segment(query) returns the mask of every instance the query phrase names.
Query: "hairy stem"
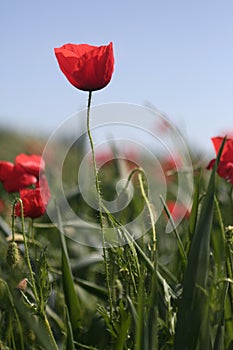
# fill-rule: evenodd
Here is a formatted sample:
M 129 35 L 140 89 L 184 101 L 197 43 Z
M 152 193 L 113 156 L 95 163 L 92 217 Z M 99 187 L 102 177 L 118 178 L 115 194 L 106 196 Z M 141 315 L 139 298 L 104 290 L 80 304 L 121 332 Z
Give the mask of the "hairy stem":
M 89 91 L 88 101 L 87 112 L 87 130 L 88 136 L 90 143 L 92 155 L 92 159 L 94 171 L 95 179 L 95 183 L 97 195 L 98 206 L 100 222 L 100 225 L 102 237 L 103 253 L 104 261 L 105 265 L 106 279 L 110 309 L 110 310 L 111 317 L 113 313 L 112 298 L 112 297 L 110 285 L 110 280 L 109 269 L 107 259 L 107 253 L 105 237 L 104 228 L 104 222 L 102 206 L 102 200 L 100 187 L 99 183 L 99 179 L 97 166 L 95 156 L 95 152 L 94 145 L 90 129 L 90 111 L 91 105 L 92 91 Z

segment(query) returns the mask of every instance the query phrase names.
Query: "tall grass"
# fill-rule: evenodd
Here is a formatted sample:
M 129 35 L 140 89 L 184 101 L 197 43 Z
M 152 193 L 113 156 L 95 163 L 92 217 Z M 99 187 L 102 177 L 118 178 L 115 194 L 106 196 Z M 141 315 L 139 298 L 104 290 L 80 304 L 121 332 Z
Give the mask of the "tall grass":
M 102 204 L 102 218 L 105 228 L 114 229 L 116 244 L 108 244 L 104 257 L 102 249 L 93 243 L 95 239 L 95 229 L 92 225 L 84 227 L 82 223 L 65 221 L 61 219 L 62 204 L 59 199 L 59 194 L 52 202 L 57 219 L 55 225 L 47 216 L 33 221 L 25 219 L 24 226 L 20 218 L 15 219 L 13 225 L 11 220 L 12 206 L 10 202 L 7 211 L 3 212 L 0 223 L 0 323 L 0 349 L 68 349 L 138 350 L 169 349 L 182 350 L 233 349 L 233 256 L 233 237 L 232 186 L 216 174 L 217 161 L 216 166 L 211 173 L 203 168 L 197 169 L 195 176 L 195 188 L 190 216 L 185 218 L 177 227 L 167 206 L 165 197 L 161 199 L 165 209 L 158 220 L 154 220 L 154 210 L 148 198 L 148 188 L 142 172 L 134 169 L 129 178 L 134 182 L 135 194 L 128 208 L 119 213 L 113 214 Z M 134 231 L 127 230 L 125 223 L 139 213 L 144 206 L 147 211 L 147 216 L 152 223 L 152 228 L 138 239 L 134 239 Z M 99 223 L 98 212 L 87 206 L 76 187 L 68 199 L 70 204 L 81 216 L 89 219 L 91 223 Z M 111 197 L 112 190 L 109 186 L 120 176 L 121 170 L 118 163 L 113 162 L 99 174 L 102 196 Z M 19 250 L 20 258 L 13 267 L 6 258 L 13 232 Z M 84 232 L 92 242 L 89 246 L 80 244 L 76 238 Z M 27 287 L 21 289 L 18 284 L 27 277 Z M 166 234 L 168 220 L 172 224 L 173 231 Z M 67 173 L 71 172 L 72 164 L 67 163 Z M 6 196 L 2 188 L 2 196 Z M 106 277 L 106 263 L 108 276 Z

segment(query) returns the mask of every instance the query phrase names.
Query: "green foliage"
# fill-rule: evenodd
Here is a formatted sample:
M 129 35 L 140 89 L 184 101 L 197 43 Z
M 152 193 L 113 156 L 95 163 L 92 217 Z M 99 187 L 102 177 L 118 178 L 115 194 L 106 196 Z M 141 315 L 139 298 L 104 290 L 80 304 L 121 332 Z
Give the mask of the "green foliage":
M 211 176 L 203 167 L 195 178 L 195 189 L 193 197 L 191 214 L 176 227 L 172 216 L 166 204 L 166 198 L 161 198 L 164 206 L 164 212 L 156 222 L 154 232 L 150 230 L 136 241 L 133 233 L 123 225 L 137 215 L 145 205 L 146 190 L 142 193 L 136 170 L 132 178 L 135 188 L 135 195 L 127 208 L 112 215 L 103 205 L 103 212 L 105 228 L 113 228 L 119 245 L 110 244 L 106 250 L 106 261 L 108 269 L 108 284 L 102 249 L 95 245 L 89 246 L 80 245 L 75 239 L 75 235 L 85 231 L 95 241 L 95 229 L 85 227 L 78 221 L 74 223 L 61 220 L 59 196 L 56 200 L 57 221 L 59 225 L 59 229 L 46 217 L 32 221 L 25 221 L 25 233 L 32 271 L 31 275 L 25 253 L 25 245 L 20 218 L 15 221 L 15 243 L 11 242 L 11 210 L 2 214 L 0 228 L 0 349 L 35 350 L 65 349 L 120 350 L 173 350 L 220 350 L 233 348 L 233 235 L 232 186 L 218 176 L 214 169 Z M 116 194 L 112 191 L 115 184 L 125 173 L 125 168 L 120 163 L 114 163 L 101 170 L 101 190 L 106 199 L 112 200 Z M 96 211 L 84 204 L 77 187 L 72 187 L 76 181 L 74 173 L 71 180 L 69 201 L 76 212 L 80 212 L 89 221 L 98 223 L 99 218 Z M 69 177 L 77 148 L 67 154 L 64 178 L 69 190 Z M 169 220 L 174 229 L 172 233 L 166 234 L 166 226 Z M 19 282 L 25 279 L 28 281 L 26 289 L 19 288 Z M 153 235 L 156 231 L 156 251 L 153 251 Z M 13 255 L 9 255 L 9 245 L 14 248 Z M 147 213 L 154 214 L 147 202 Z M 14 254 L 17 246 L 17 264 Z M 6 197 L 2 188 L 2 197 Z

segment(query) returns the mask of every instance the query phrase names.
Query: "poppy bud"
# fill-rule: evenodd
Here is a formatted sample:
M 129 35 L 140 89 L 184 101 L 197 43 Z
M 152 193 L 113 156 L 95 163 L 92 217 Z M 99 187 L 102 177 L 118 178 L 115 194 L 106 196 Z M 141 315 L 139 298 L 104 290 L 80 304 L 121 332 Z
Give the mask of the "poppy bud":
M 20 259 L 20 255 L 18 247 L 16 242 L 12 241 L 14 242 L 10 242 L 7 252 L 6 259 L 9 266 L 13 268 L 19 263 Z

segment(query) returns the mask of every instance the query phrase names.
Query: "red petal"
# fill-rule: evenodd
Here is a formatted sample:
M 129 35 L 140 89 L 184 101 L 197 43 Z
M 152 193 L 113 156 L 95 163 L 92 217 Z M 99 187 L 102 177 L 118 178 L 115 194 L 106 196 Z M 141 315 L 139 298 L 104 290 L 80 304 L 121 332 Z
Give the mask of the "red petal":
M 20 154 L 16 157 L 15 162 L 15 164 L 23 167 L 25 171 L 38 177 L 40 172 L 45 170 L 45 163 L 41 156 L 32 154 L 33 155 Z
M 113 46 L 111 42 L 108 46 L 95 46 L 84 44 L 77 45 L 73 44 L 66 44 L 59 48 L 54 49 L 60 68 L 70 83 L 80 90 L 91 91 L 102 89 L 110 82 L 114 67 Z
M 207 167 L 205 168 L 208 170 L 212 169 L 213 168 L 216 161 L 216 159 L 212 159 L 209 163 Z
M 11 176 L 12 172 L 13 172 L 14 164 L 6 161 L 1 161 L 0 164 L 0 181 L 4 181 Z
M 20 191 L 20 198 L 22 199 L 24 212 L 24 216 L 27 217 L 36 218 L 42 216 L 45 212 L 46 211 L 46 207 L 43 202 L 41 197 L 40 190 L 39 188 L 35 189 L 25 189 Z M 17 203 L 15 212 L 17 216 L 21 216 L 21 209 L 19 203 Z
M 233 160 L 233 140 L 232 138 L 228 138 L 225 143 L 224 148 L 221 155 L 221 160 L 227 162 L 232 162 Z M 224 138 L 222 137 L 215 137 L 211 139 L 213 143 L 215 150 L 216 154 L 217 154 L 219 150 Z

